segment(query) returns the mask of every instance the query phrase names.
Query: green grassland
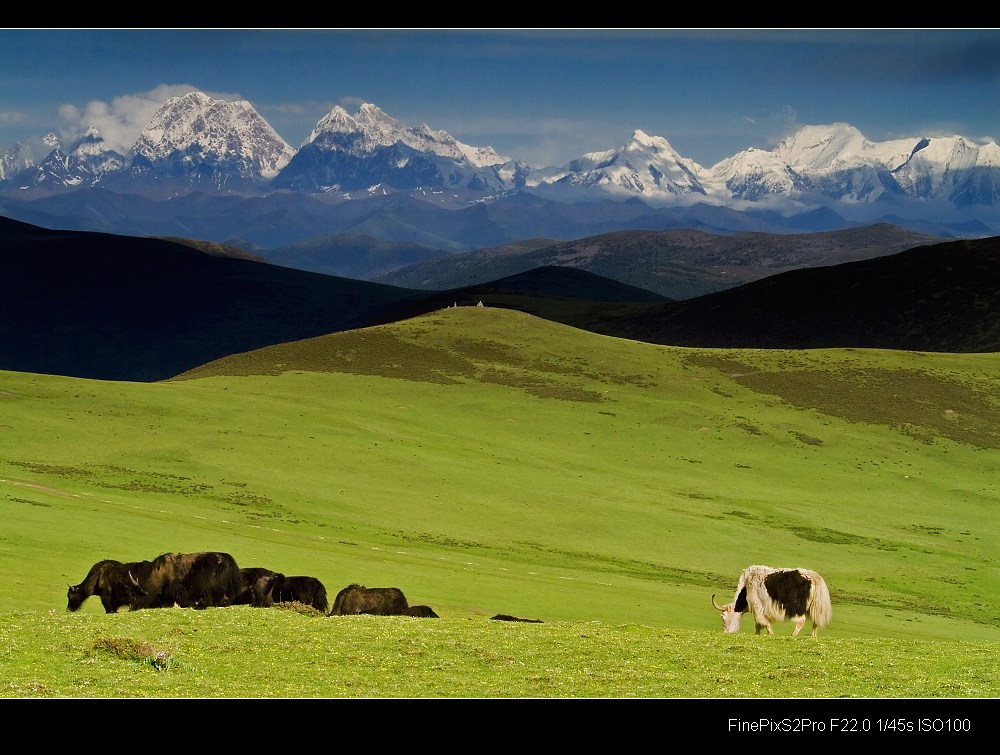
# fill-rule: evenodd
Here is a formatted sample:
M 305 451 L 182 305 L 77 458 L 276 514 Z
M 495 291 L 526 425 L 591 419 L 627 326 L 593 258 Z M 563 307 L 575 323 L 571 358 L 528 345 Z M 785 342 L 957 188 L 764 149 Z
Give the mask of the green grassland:
M 11 681 L 1 696 L 839 696 L 996 696 L 1000 640 L 1000 580 L 995 533 L 1000 530 L 1000 354 L 941 354 L 843 349 L 802 351 L 682 349 L 603 337 L 510 310 L 459 306 L 391 325 L 339 333 L 238 355 L 156 384 L 95 381 L 0 371 L 0 570 L 0 609 L 6 634 L 0 669 Z M 411 604 L 430 604 L 442 619 L 317 617 L 288 611 L 239 608 L 157 611 L 107 616 L 94 597 L 76 614 L 66 614 L 66 591 L 99 559 L 141 560 L 169 551 L 228 550 L 240 564 L 320 577 L 332 597 L 349 582 L 401 587 Z M 833 598 L 834 620 L 817 638 L 788 639 L 790 624 L 777 625 L 778 638 L 755 637 L 750 618 L 739 636 L 724 637 L 710 595 L 729 601 L 742 568 L 753 563 L 814 568 L 826 577 Z M 413 685 L 337 680 L 332 672 L 264 682 L 248 669 L 263 636 L 303 637 L 301 667 L 344 668 L 342 643 L 361 643 L 365 633 L 381 636 L 387 658 L 402 654 L 422 670 Z M 817 669 L 744 679 L 728 660 L 739 654 L 741 666 L 771 653 L 778 668 L 792 668 L 806 657 L 841 658 L 840 677 Z M 219 644 L 230 631 L 247 633 L 232 648 L 218 648 L 216 672 L 183 673 L 199 666 L 191 627 Z M 147 682 L 88 676 L 95 658 L 110 658 Z M 598 644 L 615 673 L 587 675 L 579 665 Z M 521 663 L 512 641 L 534 658 L 518 673 L 495 679 L 497 665 Z M 487 621 L 497 612 L 541 619 L 544 625 Z M 326 642 L 320 662 L 308 648 Z

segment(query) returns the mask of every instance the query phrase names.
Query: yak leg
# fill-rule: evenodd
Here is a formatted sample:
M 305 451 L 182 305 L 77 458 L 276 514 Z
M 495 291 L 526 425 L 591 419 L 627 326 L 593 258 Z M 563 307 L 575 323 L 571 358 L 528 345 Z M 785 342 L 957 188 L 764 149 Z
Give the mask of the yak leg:
M 804 625 L 806 620 L 805 616 L 797 617 L 793 620 L 794 626 L 792 637 L 797 637 Z
M 765 620 L 763 622 L 759 621 L 755 621 L 756 627 L 756 634 L 759 635 L 762 629 L 766 629 L 767 635 L 774 635 L 774 632 L 770 624 Z

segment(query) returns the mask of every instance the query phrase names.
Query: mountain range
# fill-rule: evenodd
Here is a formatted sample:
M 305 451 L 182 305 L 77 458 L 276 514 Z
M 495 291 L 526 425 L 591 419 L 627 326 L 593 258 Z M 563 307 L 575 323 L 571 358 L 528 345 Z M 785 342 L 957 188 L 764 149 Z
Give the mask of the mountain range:
M 381 241 L 418 243 L 445 252 L 464 251 L 540 238 L 566 241 L 619 230 L 691 228 L 711 233 L 807 233 L 884 222 L 942 238 L 974 238 L 1000 234 L 1000 147 L 961 136 L 903 138 L 874 143 L 848 123 L 806 126 L 768 150 L 750 148 L 706 168 L 677 153 L 666 139 L 635 130 L 626 144 L 588 153 L 561 167 L 534 167 L 485 147 L 466 146 L 444 131 L 404 125 L 370 103 L 352 115 L 338 105 L 325 115 L 298 149 L 287 144 L 248 102 L 226 102 L 195 92 L 166 100 L 125 155 L 109 148 L 95 128 L 65 147 L 53 133 L 45 139 L 50 152 L 39 158 L 17 143 L 0 154 L 0 214 L 47 227 L 139 235 L 169 235 L 232 243 L 251 250 L 269 250 L 332 233 L 364 234 Z

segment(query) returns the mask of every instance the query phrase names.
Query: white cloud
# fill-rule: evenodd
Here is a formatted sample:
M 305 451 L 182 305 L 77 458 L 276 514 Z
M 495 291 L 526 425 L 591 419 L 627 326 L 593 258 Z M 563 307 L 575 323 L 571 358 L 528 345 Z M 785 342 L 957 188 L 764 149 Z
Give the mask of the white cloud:
M 25 122 L 27 119 L 27 114 L 21 111 L 0 111 L 0 124 L 8 125 L 9 124 L 19 124 Z

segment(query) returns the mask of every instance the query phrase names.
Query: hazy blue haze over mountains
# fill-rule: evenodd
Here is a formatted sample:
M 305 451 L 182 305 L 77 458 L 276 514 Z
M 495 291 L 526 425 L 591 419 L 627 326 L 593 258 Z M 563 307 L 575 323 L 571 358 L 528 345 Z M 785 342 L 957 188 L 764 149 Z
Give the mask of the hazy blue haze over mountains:
M 338 106 L 325 116 L 298 150 L 286 144 L 248 102 L 225 102 L 195 92 L 168 100 L 150 121 L 127 156 L 107 149 L 95 129 L 67 149 L 50 136 L 51 152 L 37 163 L 15 144 L 0 156 L 0 213 L 41 226 L 142 235 L 186 236 L 270 249 L 329 233 L 362 233 L 384 241 L 407 241 L 452 251 L 480 248 L 536 237 L 571 239 L 620 230 L 690 227 L 714 233 L 753 231 L 785 233 L 840 229 L 883 221 L 941 237 L 983 237 L 1000 233 L 1000 150 L 994 142 L 980 145 L 965 137 L 899 139 L 875 144 L 847 123 L 804 127 L 771 150 L 749 149 L 706 168 L 676 153 L 666 139 L 636 130 L 628 144 L 587 154 L 562 167 L 533 167 L 484 147 L 471 147 L 427 126 L 407 127 L 369 103 L 353 116 Z

